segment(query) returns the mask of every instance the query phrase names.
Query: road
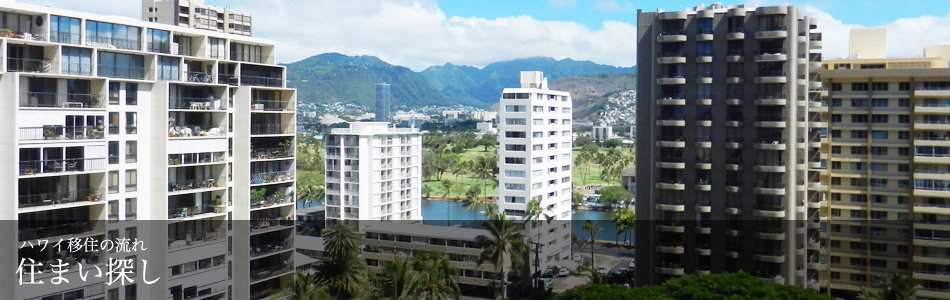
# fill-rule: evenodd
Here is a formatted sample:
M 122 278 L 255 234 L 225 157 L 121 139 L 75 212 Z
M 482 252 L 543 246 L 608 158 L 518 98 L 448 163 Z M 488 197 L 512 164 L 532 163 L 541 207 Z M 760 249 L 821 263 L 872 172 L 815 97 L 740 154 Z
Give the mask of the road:
M 613 257 L 609 263 L 610 272 L 613 273 L 622 268 L 628 268 L 630 262 L 634 260 L 634 251 L 633 247 L 622 247 L 611 245 L 595 245 L 593 251 L 598 258 L 598 262 L 602 261 L 602 256 L 608 256 Z M 560 285 L 563 289 L 572 287 L 576 284 L 585 284 L 587 279 L 581 279 L 572 275 L 573 276 L 561 277 L 555 277 L 552 284 L 556 287 Z M 575 249 L 574 254 L 580 254 L 584 261 L 589 261 L 591 252 L 589 246 L 579 250 Z M 559 265 L 565 266 L 573 270 L 577 267 L 577 263 L 571 262 L 563 262 Z

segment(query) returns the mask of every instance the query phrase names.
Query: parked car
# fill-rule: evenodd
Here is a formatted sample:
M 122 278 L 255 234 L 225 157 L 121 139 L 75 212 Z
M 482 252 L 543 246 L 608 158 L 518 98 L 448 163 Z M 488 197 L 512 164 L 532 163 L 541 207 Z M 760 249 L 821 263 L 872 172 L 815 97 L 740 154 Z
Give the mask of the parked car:
M 551 278 L 555 276 L 558 272 L 557 268 L 553 266 L 546 268 L 541 275 L 541 278 Z
M 627 268 L 619 268 L 616 272 L 616 274 L 621 275 L 622 275 L 629 271 L 628 270 Z
M 606 267 L 599 267 L 598 269 L 598 273 L 601 275 L 606 275 L 610 272 L 609 271 Z
M 628 268 L 632 270 L 635 269 L 636 265 L 635 261 L 632 261 L 628 264 Z
M 579 254 L 574 254 L 571 256 L 571 260 L 577 262 L 581 262 L 582 260 L 581 255 Z
M 569 276 L 571 272 L 568 268 L 560 268 L 558 272 L 558 276 L 561 277 L 565 276 Z

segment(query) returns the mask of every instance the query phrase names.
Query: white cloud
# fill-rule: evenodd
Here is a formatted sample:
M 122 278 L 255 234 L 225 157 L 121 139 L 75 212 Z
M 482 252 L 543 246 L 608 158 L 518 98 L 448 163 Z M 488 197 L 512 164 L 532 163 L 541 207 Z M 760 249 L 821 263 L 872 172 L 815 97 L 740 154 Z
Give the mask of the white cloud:
M 636 63 L 636 27 L 627 23 L 610 21 L 604 22 L 602 28 L 594 31 L 578 23 L 566 21 L 540 21 L 526 15 L 492 19 L 478 18 L 447 17 L 432 0 L 398 0 L 394 1 L 364 0 L 341 1 L 335 0 L 281 0 L 277 1 L 231 1 L 230 8 L 251 13 L 254 18 L 252 27 L 254 36 L 278 41 L 278 61 L 283 63 L 297 61 L 320 53 L 336 52 L 348 55 L 373 55 L 393 64 L 402 65 L 418 71 L 430 66 L 448 63 L 481 66 L 498 61 L 537 56 L 549 56 L 558 59 L 569 58 L 627 67 Z M 84 11 L 97 11 L 107 3 L 112 4 L 114 0 L 81 1 L 63 0 L 37 0 L 31 2 L 39 4 L 53 3 L 54 6 Z M 140 1 L 127 1 L 109 9 L 119 14 L 138 18 Z
M 929 16 L 924 16 L 913 18 L 904 18 L 882 25 L 887 31 L 887 57 L 911 57 L 915 55 L 922 55 L 925 46 L 937 44 L 950 43 L 950 20 L 950 14 L 941 17 Z M 807 5 L 799 8 L 804 14 L 818 19 L 818 31 L 822 32 L 823 44 L 822 52 L 825 59 L 840 58 L 846 58 L 848 54 L 850 28 L 865 28 L 865 26 L 853 24 L 846 24 L 830 15 L 811 6 Z
M 601 0 L 593 3 L 593 8 L 599 11 L 607 12 L 626 11 L 632 11 L 636 8 L 629 2 L 625 2 L 621 4 L 614 0 Z
M 549 4 L 555 8 L 559 8 L 557 9 L 563 8 L 572 7 L 577 4 L 577 0 L 548 0 Z

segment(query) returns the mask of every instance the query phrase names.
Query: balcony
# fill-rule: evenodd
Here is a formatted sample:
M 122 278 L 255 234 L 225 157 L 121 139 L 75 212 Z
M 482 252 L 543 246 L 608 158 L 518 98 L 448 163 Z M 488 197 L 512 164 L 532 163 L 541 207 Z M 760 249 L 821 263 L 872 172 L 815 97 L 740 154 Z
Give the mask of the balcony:
M 96 47 L 111 49 L 135 50 L 137 51 L 142 49 L 141 41 L 118 38 L 107 37 L 105 36 L 91 35 L 87 34 L 86 39 L 86 45 Z
M 168 166 L 183 166 L 200 164 L 219 163 L 226 162 L 227 155 L 223 152 L 205 152 L 201 153 L 195 153 L 173 154 L 168 155 Z
M 786 105 L 786 94 L 761 94 L 757 96 L 754 104 L 759 105 Z
M 292 149 L 284 148 L 252 148 L 251 155 L 251 160 L 264 160 L 275 159 L 290 158 L 294 157 L 295 153 Z M 339 156 L 336 157 L 339 158 Z
M 669 275 L 679 276 L 684 274 L 684 269 L 677 265 L 673 264 L 671 265 L 663 266 L 659 266 L 656 268 L 658 273 Z
M 939 204 L 921 203 L 917 202 L 919 203 L 914 203 L 914 213 L 920 213 L 937 214 L 950 215 L 950 205 L 946 204 Z
M 941 86 L 935 87 L 917 87 L 914 92 L 914 96 L 919 97 L 943 97 L 945 98 L 950 97 L 950 88 L 945 87 Z
M 673 254 L 682 254 L 684 253 L 684 249 L 681 245 L 671 246 L 673 245 L 663 246 L 661 246 L 663 245 L 655 247 L 657 252 Z
M 187 286 L 179 290 L 173 292 L 169 292 L 168 300 L 181 300 L 190 299 L 213 300 L 222 300 L 226 299 L 222 293 L 226 292 L 230 286 L 228 281 L 224 280 L 219 282 L 198 286 Z M 124 300 L 136 300 L 133 298 L 127 298 Z M 275 293 L 278 291 L 269 291 L 269 293 Z M 219 263 L 217 259 L 214 263 Z M 211 295 L 219 295 L 216 297 Z M 255 298 L 253 299 L 257 300 L 260 298 Z M 218 265 L 213 266 L 217 267 Z
M 786 233 L 784 229 L 775 227 L 777 228 L 760 228 L 754 229 L 753 236 L 758 239 L 771 240 L 785 240 Z
M 92 68 L 93 68 L 92 64 L 86 63 L 75 63 L 61 62 L 61 74 L 71 75 L 86 76 L 92 76 Z
M 913 272 L 913 278 L 919 280 L 924 280 L 945 281 L 950 281 L 950 272 L 944 271 L 931 270 L 919 269 L 915 269 Z
M 94 203 L 100 201 L 103 191 L 99 189 L 82 189 L 78 190 L 74 190 L 32 194 L 18 196 L 18 207 L 22 209 L 25 208 L 49 206 L 68 204 Z
M 48 60 L 31 59 L 11 57 L 7 59 L 7 72 L 19 72 L 42 73 L 50 73 L 53 71 L 52 66 L 52 62 Z
M 779 218 L 784 218 L 786 215 L 784 206 L 774 205 L 755 205 L 753 209 L 753 214 L 758 217 Z
M 787 60 L 787 55 L 783 53 L 764 53 L 760 55 L 756 55 L 754 59 L 755 59 L 756 62 L 782 62 Z
M 661 77 L 657 79 L 657 84 L 664 85 L 666 85 L 677 84 L 677 85 L 686 83 L 686 81 L 682 74 L 678 74 L 674 75 L 661 75 Z
M 20 242 L 41 239 L 48 239 L 56 237 L 62 237 L 65 241 L 70 236 L 89 235 L 97 233 L 104 233 L 104 221 L 95 221 L 81 220 L 83 221 L 65 222 L 61 224 L 27 229 L 21 229 L 18 233 L 18 241 Z
M 234 86 L 238 86 L 239 85 L 238 78 L 234 75 L 236 74 L 219 73 L 217 79 L 217 84 L 226 84 Z
M 62 32 L 54 30 L 51 30 L 50 35 L 50 42 L 57 43 L 77 45 L 81 44 L 81 34 L 77 33 Z
M 169 242 L 168 250 L 179 249 L 202 245 L 218 241 L 222 241 L 226 239 L 226 235 L 222 234 L 221 230 L 216 229 L 202 232 L 197 232 L 195 237 L 190 234 L 180 234 L 176 236 L 168 238 Z
M 787 83 L 786 73 L 783 71 L 772 71 L 762 72 L 760 71 L 754 79 L 755 83 Z
M 265 172 L 252 174 L 250 184 L 254 185 L 276 183 L 280 182 L 293 181 L 294 179 L 294 175 L 293 171 L 278 171 L 276 172 Z
M 755 34 L 755 39 L 774 39 L 785 38 L 788 36 L 787 32 L 784 27 L 778 26 L 780 27 L 768 27 L 760 28 Z
M 206 214 L 219 214 L 224 212 L 220 210 L 215 206 L 208 205 L 204 205 L 200 206 L 181 207 L 170 209 L 168 211 L 168 218 L 171 220 L 190 218 Z
M 98 65 L 98 71 L 97 75 L 103 77 L 138 80 L 153 80 L 153 70 L 146 68 L 120 67 L 116 66 Z
M 685 63 L 686 61 L 685 53 L 681 52 L 662 52 L 657 59 L 657 64 L 670 64 Z
M 251 110 L 255 112 L 263 111 L 272 112 L 278 112 L 282 111 L 287 112 L 291 112 L 295 111 L 295 108 L 291 101 L 269 100 L 252 100 Z
M 174 193 L 193 190 L 204 189 L 210 189 L 221 188 L 221 180 L 212 178 L 202 179 L 184 180 L 172 182 L 168 183 L 168 192 Z
M 683 95 L 674 95 L 672 96 L 665 97 L 658 99 L 657 100 L 657 105 L 685 105 L 685 99 L 681 96 Z
M 290 126 L 286 126 L 279 124 L 251 124 L 251 135 L 276 135 L 293 134 L 293 128 Z
M 55 159 L 41 160 L 19 161 L 20 175 L 28 175 L 51 174 L 69 172 L 85 172 L 104 171 L 106 166 L 106 158 L 73 158 L 69 159 Z
M 269 231 L 291 228 L 296 225 L 292 218 L 287 217 L 285 218 L 255 219 L 250 222 L 250 231 L 259 233 L 259 232 L 264 230 Z
M 757 251 L 754 256 L 755 260 L 759 261 L 775 263 L 781 263 L 785 262 L 786 257 L 784 251 Z
M 254 282 L 262 280 L 266 278 L 272 277 L 289 274 L 294 271 L 294 267 L 292 263 L 288 263 L 288 266 L 278 267 L 274 267 L 258 269 L 251 270 L 250 274 L 250 278 L 251 282 Z
M 681 29 L 677 30 L 665 30 L 660 33 L 657 37 L 657 42 L 663 43 L 668 42 L 684 42 L 688 39 L 684 30 Z
M 656 205 L 656 210 L 673 211 L 678 211 L 680 212 L 685 211 L 685 206 L 682 199 L 678 200 L 660 200 Z
M 251 209 L 264 208 L 278 205 L 294 203 L 294 196 L 291 194 L 287 195 L 273 195 L 261 198 L 251 199 Z M 330 205 L 332 201 L 328 201 L 326 205 Z
M 227 106 L 222 99 L 217 99 L 213 97 L 169 97 L 169 104 L 168 108 L 171 110 L 193 110 L 197 111 L 218 110 L 226 110 Z
M 941 101 L 927 102 L 925 103 L 921 102 L 915 103 L 915 107 L 914 111 L 918 113 L 925 113 L 946 114 L 950 114 L 950 101 L 945 100 Z
M 294 248 L 293 244 L 294 240 L 291 238 L 286 238 L 279 241 L 263 244 L 256 244 L 252 242 L 252 250 L 250 254 L 251 257 L 255 257 L 262 256 L 279 252 L 284 251 L 290 248 Z
M 251 86 L 272 87 L 283 87 L 284 81 L 282 78 L 276 77 L 268 77 L 256 76 L 240 75 L 240 81 L 241 85 Z
M 685 228 L 684 224 L 671 221 L 657 221 L 656 227 L 658 231 L 665 232 L 681 233 L 685 231 Z
M 183 81 L 189 82 L 200 83 L 206 83 L 210 84 L 213 83 L 213 75 L 210 73 L 190 71 L 185 71 L 184 74 Z
M 168 138 L 206 137 L 227 137 L 227 126 L 208 126 L 184 125 L 182 126 L 171 126 L 168 130 Z
M 683 140 L 682 136 L 660 136 L 657 142 L 657 146 L 664 147 L 676 147 L 680 148 L 685 147 L 685 143 Z
M 925 120 L 919 120 L 915 121 L 914 128 L 916 130 L 931 130 L 946 131 L 950 131 L 950 120 L 929 120 L 923 119 Z
M 41 127 L 19 127 L 19 141 L 54 140 L 97 140 L 105 138 L 102 126 L 70 126 L 49 125 Z
M 769 114 L 767 115 L 761 114 L 756 116 L 756 120 L 754 124 L 757 127 L 784 128 L 785 128 L 787 122 L 785 117 L 780 114 Z

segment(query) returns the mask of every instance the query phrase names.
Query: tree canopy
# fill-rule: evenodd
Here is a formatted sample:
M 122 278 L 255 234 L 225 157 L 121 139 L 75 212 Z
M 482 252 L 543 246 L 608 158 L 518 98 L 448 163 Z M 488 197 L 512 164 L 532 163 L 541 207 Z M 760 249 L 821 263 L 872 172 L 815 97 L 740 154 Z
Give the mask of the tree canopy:
M 669 280 L 658 286 L 653 286 L 627 289 L 617 285 L 601 285 L 595 284 L 569 290 L 557 296 L 555 300 L 601 300 L 624 299 L 649 299 L 690 300 L 697 299 L 716 300 L 721 299 L 750 300 L 757 299 L 778 300 L 782 299 L 807 300 L 832 300 L 833 298 L 800 287 L 780 285 L 766 282 L 741 271 L 734 273 L 724 273 L 709 275 L 692 274 Z

